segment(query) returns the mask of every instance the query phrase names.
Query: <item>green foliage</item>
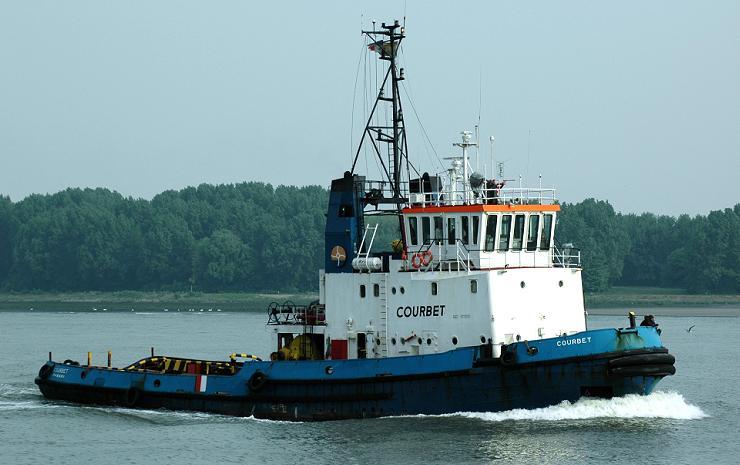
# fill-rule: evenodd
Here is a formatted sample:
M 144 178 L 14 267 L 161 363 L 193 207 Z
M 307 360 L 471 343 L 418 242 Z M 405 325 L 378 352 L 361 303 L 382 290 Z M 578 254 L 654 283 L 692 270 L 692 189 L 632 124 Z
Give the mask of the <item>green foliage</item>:
M 582 202 L 575 204 L 563 204 L 561 213 L 556 232 L 562 243 L 572 243 L 582 250 L 582 259 L 585 270 L 583 277 L 585 288 L 594 291 L 604 291 L 619 280 L 622 275 L 624 260 L 630 249 L 630 241 L 620 221 L 620 217 L 616 215 L 611 205 L 605 201 L 598 201 L 594 199 L 587 199 Z
M 13 291 L 93 291 L 146 290 L 198 291 L 311 291 L 316 289 L 317 270 L 323 266 L 323 236 L 328 192 L 319 186 L 297 187 L 250 183 L 230 185 L 206 185 L 164 192 L 149 201 L 124 197 L 106 189 L 70 189 L 50 195 L 32 195 L 17 203 L 0 195 L 0 288 Z M 695 293 L 721 292 L 740 293 L 740 206 L 696 217 L 617 214 L 608 202 L 589 199 L 579 203 L 563 205 L 555 234 L 561 244 L 570 243 L 582 250 L 585 289 L 600 292 L 614 285 L 681 287 Z M 390 243 L 400 237 L 397 218 L 390 216 L 366 216 L 366 225 L 380 225 L 372 250 L 391 250 Z
M 613 285 L 679 287 L 694 293 L 740 293 L 740 204 L 722 211 L 713 211 L 709 215 L 690 217 L 684 214 L 678 218 L 650 214 L 634 215 L 615 214 L 611 206 L 606 202 L 588 199 L 580 203 L 563 205 L 556 234 L 561 243 L 570 242 L 583 250 L 584 286 L 588 291 L 602 291 Z
M 15 204 L 5 197 L 0 197 L 0 287 L 8 290 L 103 291 L 128 289 L 151 290 L 201 290 L 214 291 L 234 290 L 265 291 L 314 290 L 318 271 L 322 264 L 324 215 L 329 193 L 321 187 L 274 187 L 261 183 L 242 183 L 234 185 L 206 185 L 165 192 L 148 201 L 123 197 L 105 189 L 70 189 L 51 195 L 33 195 Z

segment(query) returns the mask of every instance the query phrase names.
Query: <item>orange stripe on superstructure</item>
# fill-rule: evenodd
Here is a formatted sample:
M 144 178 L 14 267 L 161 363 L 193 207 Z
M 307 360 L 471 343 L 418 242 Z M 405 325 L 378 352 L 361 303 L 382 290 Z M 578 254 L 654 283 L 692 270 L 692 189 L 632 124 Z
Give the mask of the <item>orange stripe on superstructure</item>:
M 411 207 L 403 209 L 401 213 L 408 214 L 431 213 L 463 213 L 486 212 L 501 212 L 536 211 L 555 212 L 560 211 L 560 206 L 555 204 L 548 205 L 465 205 L 445 206 Z

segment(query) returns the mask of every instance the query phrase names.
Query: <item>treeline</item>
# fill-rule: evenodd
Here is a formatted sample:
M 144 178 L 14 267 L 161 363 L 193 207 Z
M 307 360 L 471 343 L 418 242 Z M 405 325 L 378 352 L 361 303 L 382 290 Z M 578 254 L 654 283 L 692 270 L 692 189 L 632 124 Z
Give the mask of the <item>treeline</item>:
M 0 195 L 0 289 L 7 291 L 164 290 L 233 291 L 316 291 L 318 269 L 323 267 L 323 233 L 328 192 L 322 187 L 274 187 L 261 183 L 243 183 L 234 185 L 208 185 L 164 192 L 150 201 L 125 197 L 105 189 L 70 189 L 51 195 L 33 195 L 15 203 Z M 585 289 L 599 292 L 615 285 L 680 287 L 692 292 L 740 293 L 740 205 L 704 216 L 623 215 L 616 213 L 608 202 L 590 199 L 574 204 L 564 204 L 555 234 L 560 244 L 570 243 L 582 249 Z
M 571 243 L 582 250 L 585 289 L 592 291 L 603 291 L 614 285 L 677 287 L 693 293 L 740 293 L 740 205 L 698 216 L 681 215 L 677 218 L 646 213 L 641 215 L 616 213 L 608 202 L 588 199 L 579 203 L 563 205 L 555 236 L 562 243 Z
M 162 193 L 149 201 L 124 197 L 106 189 L 70 189 L 51 195 L 33 195 L 13 204 L 8 198 L 0 198 L 0 288 L 13 291 L 154 290 L 240 290 L 292 290 L 315 289 L 317 282 L 317 266 L 322 260 L 324 213 L 328 197 L 327 191 L 320 187 L 274 187 L 260 183 L 244 183 L 235 185 L 207 185 Z

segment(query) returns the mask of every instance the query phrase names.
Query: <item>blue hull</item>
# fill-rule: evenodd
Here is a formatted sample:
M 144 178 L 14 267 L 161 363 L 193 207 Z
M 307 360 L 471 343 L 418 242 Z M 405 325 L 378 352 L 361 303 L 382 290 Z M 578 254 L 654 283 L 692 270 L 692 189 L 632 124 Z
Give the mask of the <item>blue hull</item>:
M 467 411 L 479 412 L 542 407 L 586 396 L 607 397 L 650 393 L 661 378 L 674 373 L 673 358 L 662 345 L 655 328 L 637 328 L 629 330 L 604 330 L 588 331 L 568 337 L 517 343 L 507 346 L 499 358 L 490 357 L 490 346 L 470 347 L 439 354 L 381 359 L 253 362 L 244 363 L 233 375 L 209 375 L 206 380 L 196 375 L 124 370 L 68 365 L 49 362 L 42 368 L 36 381 L 45 397 L 83 403 L 153 409 L 192 410 L 239 416 L 286 420 L 324 420 L 416 414 L 440 414 Z

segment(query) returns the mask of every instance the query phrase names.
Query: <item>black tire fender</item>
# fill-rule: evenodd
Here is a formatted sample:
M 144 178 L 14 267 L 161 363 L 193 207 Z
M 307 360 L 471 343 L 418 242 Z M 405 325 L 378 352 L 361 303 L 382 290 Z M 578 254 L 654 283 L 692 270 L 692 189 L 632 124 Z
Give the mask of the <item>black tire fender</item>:
M 610 368 L 610 374 L 626 377 L 639 376 L 667 376 L 674 375 L 676 371 L 675 367 L 672 365 L 665 364 L 661 365 L 637 365 Z
M 43 380 L 47 379 L 51 374 L 53 371 L 55 364 L 52 362 L 48 362 L 41 367 L 38 374 L 38 377 Z
M 254 372 L 252 376 L 248 379 L 247 386 L 251 392 L 256 392 L 262 389 L 267 382 L 269 378 L 263 372 L 258 370 Z
M 613 359 L 609 361 L 609 365 L 611 368 L 631 366 L 650 365 L 673 365 L 675 362 L 675 358 L 673 355 L 666 353 L 654 353 L 650 354 L 642 354 L 625 356 Z
M 125 391 L 124 402 L 127 407 L 134 407 L 139 400 L 140 396 L 140 390 L 132 386 Z

